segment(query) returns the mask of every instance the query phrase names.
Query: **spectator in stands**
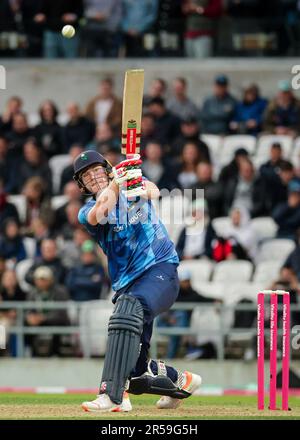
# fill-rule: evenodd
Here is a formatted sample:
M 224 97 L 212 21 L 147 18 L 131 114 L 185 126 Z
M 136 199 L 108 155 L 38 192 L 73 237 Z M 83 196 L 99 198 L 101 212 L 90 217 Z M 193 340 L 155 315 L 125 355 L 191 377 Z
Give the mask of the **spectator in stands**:
M 181 162 L 179 166 L 178 173 L 178 180 L 182 189 L 188 189 L 192 188 L 197 181 L 197 176 L 196 172 L 197 166 L 201 159 L 197 143 L 191 142 L 187 142 L 183 148 Z
M 155 133 L 155 119 L 153 115 L 149 113 L 146 113 L 142 115 L 141 126 L 141 131 L 143 134 L 141 137 L 140 145 L 142 158 L 144 157 L 146 145 L 151 141 L 156 138 Z
M 197 165 L 196 172 L 197 178 L 197 182 L 192 186 L 193 194 L 192 192 L 193 200 L 195 199 L 197 190 L 203 190 L 205 199 L 208 205 L 208 213 L 211 220 L 222 215 L 222 202 L 223 188 L 221 184 L 217 182 L 213 179 L 213 167 L 211 163 L 207 162 L 201 162 Z
M 60 284 L 64 284 L 66 274 L 66 270 L 61 261 L 61 259 L 58 255 L 57 245 L 55 240 L 47 238 L 42 240 L 41 245 L 41 256 L 36 258 L 34 263 L 26 274 L 25 278 L 28 283 L 33 284 L 34 280 L 34 276 L 35 270 L 42 266 L 46 266 L 52 270 L 56 282 Z
M 23 103 L 22 99 L 18 96 L 13 96 L 8 99 L 4 111 L 1 116 L 0 123 L 0 131 L 2 134 L 10 132 L 12 129 L 13 117 L 17 114 L 22 113 L 23 109 Z
M 49 58 L 56 58 L 60 57 L 67 58 L 74 58 L 78 56 L 78 48 L 79 40 L 78 33 L 70 39 L 62 37 L 61 30 L 64 25 L 72 25 L 76 30 L 83 13 L 83 5 L 82 0 L 61 0 L 58 2 L 54 2 L 51 0 L 42 0 L 40 4 L 40 8 L 34 19 L 36 23 L 44 26 L 43 47 L 44 53 L 44 57 Z
M 72 239 L 64 241 L 62 246 L 61 253 L 62 257 L 61 257 L 63 265 L 68 269 L 72 268 L 77 266 L 79 261 L 80 261 L 81 249 L 82 246 L 85 241 L 90 239 L 89 233 L 81 226 L 74 229 Z M 68 273 L 69 275 L 69 270 Z
M 14 219 L 8 219 L 3 223 L 3 235 L 0 235 L 0 253 L 6 260 L 10 260 L 14 264 L 26 258 L 27 255 L 23 239 L 20 232 L 20 228 L 18 222 Z
M 39 109 L 39 113 L 41 121 L 35 128 L 34 131 L 35 135 L 41 144 L 44 152 L 48 158 L 50 158 L 55 155 L 62 154 L 63 150 L 62 129 L 58 122 L 57 123 L 58 110 L 54 102 L 50 100 L 45 100 L 41 105 Z
M 33 135 L 33 130 L 29 128 L 28 124 L 27 117 L 24 113 L 17 113 L 12 116 L 12 126 L 11 130 L 7 134 L 7 138 L 9 142 L 9 146 L 12 156 L 15 160 L 20 159 L 23 151 L 23 147 L 28 138 Z
M 24 301 L 26 298 L 25 294 L 20 287 L 18 283 L 15 271 L 11 269 L 6 269 L 3 273 L 0 282 L 0 303 L 8 301 L 12 302 L 17 301 Z M 0 310 L 0 324 L 5 326 L 6 330 L 8 334 L 8 351 L 11 356 L 15 357 L 17 353 L 16 346 L 16 341 L 17 342 L 15 334 L 10 333 L 10 327 L 16 324 L 16 320 L 17 314 L 16 309 L 10 309 Z
M 201 198 L 195 200 L 192 205 L 192 214 L 191 218 L 183 229 L 180 234 L 176 248 L 180 260 L 187 260 L 205 257 L 210 259 L 212 255 L 212 242 L 216 235 L 209 218 L 207 203 L 205 199 Z
M 183 40 L 184 22 L 184 18 L 181 5 L 182 5 L 182 0 L 160 0 L 156 24 L 156 31 L 158 40 L 156 49 L 159 56 L 168 57 L 183 57 Z
M 189 117 L 181 121 L 180 128 L 181 132 L 179 136 L 175 139 L 170 148 L 169 154 L 177 158 L 181 156 L 184 145 L 189 142 L 197 143 L 200 155 L 202 160 L 210 161 L 210 155 L 208 147 L 200 138 L 200 127 L 197 118 L 193 117 Z
M 298 305 L 297 310 L 291 312 L 291 327 L 295 326 L 300 324 L 299 302 L 300 294 L 300 287 L 298 279 L 295 272 L 292 268 L 282 267 L 280 271 L 279 277 L 274 281 L 270 287 L 271 290 L 282 290 L 290 292 L 290 302 L 292 306 Z M 280 308 L 282 305 L 282 296 L 278 297 L 278 304 Z
M 16 174 L 15 168 L 17 164 L 14 161 L 12 156 L 9 151 L 8 146 L 8 142 L 6 137 L 0 135 L 0 173 L 1 179 L 3 179 L 4 188 L 9 194 L 13 190 L 14 186 L 14 181 Z
M 278 167 L 277 173 L 264 174 L 264 180 L 266 181 L 268 196 L 269 205 L 271 210 L 273 209 L 281 203 L 285 203 L 288 198 L 288 188 L 289 184 L 295 176 L 295 171 L 293 166 L 291 162 L 284 160 L 282 160 Z
M 228 226 L 228 228 L 224 228 L 221 235 L 223 238 L 235 240 L 235 248 L 233 251 L 233 258 L 256 260 L 255 259 L 257 252 L 257 239 L 255 231 L 252 226 L 250 220 L 249 212 L 242 207 L 234 206 L 231 211 L 230 214 L 231 223 Z M 238 245 L 241 249 L 237 249 Z
M 86 115 L 88 118 L 96 123 L 96 125 L 106 122 L 118 133 L 120 129 L 121 124 L 122 110 L 122 104 L 120 100 L 115 96 L 114 91 L 114 84 L 112 78 L 105 78 L 100 82 L 98 95 L 89 101 L 86 111 Z
M 219 176 L 219 180 L 222 184 L 226 184 L 229 180 L 233 178 L 237 178 L 237 177 L 239 173 L 239 164 L 242 159 L 246 157 L 248 159 L 249 155 L 248 151 L 244 148 L 239 148 L 234 152 L 234 157 L 230 163 L 226 165 L 222 168 Z
M 191 274 L 189 270 L 183 270 L 179 272 L 180 288 L 176 303 L 184 302 L 191 303 L 208 303 L 217 304 L 221 302 L 218 299 L 204 296 L 194 290 L 191 281 Z M 193 310 L 172 310 L 160 315 L 158 322 L 158 327 L 181 327 L 186 328 L 190 326 L 191 319 Z M 173 336 L 170 336 L 166 356 L 169 359 L 175 358 L 181 345 L 185 345 L 185 349 L 189 353 L 197 351 L 193 344 L 184 341 L 188 338 L 183 338 L 177 334 Z M 198 358 L 202 354 L 201 347 L 197 347 Z
M 49 227 L 49 226 L 45 220 L 39 217 L 35 217 L 32 221 L 31 225 L 32 237 L 34 237 L 36 244 L 35 253 L 35 257 L 40 257 L 41 255 L 41 244 L 44 239 L 52 238 L 51 237 L 51 231 Z
M 105 158 L 112 166 L 116 166 L 119 162 L 121 162 L 123 158 L 120 152 L 120 146 L 116 147 L 110 146 L 109 144 L 105 147 L 103 144 L 103 154 Z
M 73 144 L 70 149 L 69 151 L 70 161 L 70 165 L 63 169 L 61 176 L 60 187 L 60 192 L 62 193 L 66 184 L 73 181 L 73 173 L 74 175 L 73 167 L 73 163 L 76 157 L 84 151 L 84 149 L 82 145 L 78 144 Z
M 270 204 L 269 196 L 266 183 L 262 177 L 256 174 L 253 164 L 250 159 L 244 158 L 239 161 L 239 171 L 238 175 L 228 180 L 226 186 L 224 189 L 224 214 L 228 215 L 232 206 L 238 206 L 245 209 L 250 213 L 251 217 L 255 217 L 269 214 Z
M 25 220 L 22 225 L 22 233 L 32 235 L 32 222 L 35 218 L 39 217 L 46 222 L 49 227 L 52 227 L 54 222 L 54 213 L 51 207 L 51 201 L 46 192 L 46 187 L 44 182 L 41 177 L 36 176 L 31 178 L 27 180 L 22 190 L 22 195 L 26 196 L 25 197 L 25 205 L 26 209 Z
M 262 127 L 262 123 L 263 115 L 267 105 L 267 100 L 261 97 L 258 86 L 255 84 L 251 84 L 244 88 L 242 101 L 238 102 L 236 106 L 234 116 L 233 114 L 233 119 L 230 123 L 230 129 L 233 133 L 244 134 L 257 135 L 261 131 Z
M 60 237 L 64 240 L 71 240 L 73 236 L 73 230 L 79 226 L 78 218 L 78 214 L 82 204 L 80 201 L 72 200 L 74 201 L 69 201 L 65 209 L 66 218 L 66 222 L 64 223 L 59 225 L 59 228 L 57 232 Z
M 292 270 L 296 277 L 299 283 L 300 281 L 300 228 L 298 228 L 296 232 L 297 244 L 294 250 L 290 253 L 285 262 L 283 265 L 283 268 L 290 269 Z
M 33 274 L 33 280 L 34 286 L 27 295 L 27 300 L 39 303 L 44 302 L 69 301 L 69 295 L 65 287 L 56 283 L 56 280 L 53 272 L 48 266 L 41 266 L 36 268 Z M 39 307 L 28 312 L 25 318 L 27 325 L 32 327 L 45 326 L 65 326 L 70 324 L 66 309 L 55 309 L 53 310 Z M 30 338 L 30 343 L 32 350 L 32 355 L 35 356 L 41 354 L 45 350 L 45 354 L 49 356 L 54 354 L 59 356 L 60 352 L 61 337 L 57 335 L 47 335 L 46 342 L 44 337 L 36 335 Z
M 185 51 L 187 57 L 196 58 L 205 58 L 213 55 L 213 46 L 214 40 L 217 30 L 217 26 L 218 20 L 222 13 L 222 0 L 209 0 L 205 1 L 201 0 L 184 0 L 182 6 L 183 13 L 186 15 L 186 29 L 184 37 Z
M 24 145 L 23 150 L 23 159 L 19 166 L 18 175 L 16 179 L 17 183 L 17 192 L 21 192 L 24 185 L 28 180 L 34 177 L 40 177 L 43 181 L 46 194 L 51 194 L 52 190 L 52 176 L 51 171 L 40 146 L 35 138 L 28 138 Z
M 19 221 L 19 215 L 17 210 L 14 204 L 8 202 L 7 198 L 7 194 L 4 189 L 4 184 L 0 177 L 0 232 L 2 232 L 2 228 L 6 219 L 10 218 L 14 218 L 18 223 Z
M 300 182 L 298 179 L 294 179 L 289 183 L 288 188 L 288 197 L 287 201 L 280 204 L 273 210 L 272 216 L 275 221 L 279 227 L 278 230 L 277 235 L 279 238 L 283 238 L 296 239 L 296 232 L 300 224 Z
M 152 99 L 149 103 L 147 109 L 153 116 L 155 119 L 155 137 L 164 147 L 171 144 L 174 140 L 180 133 L 180 119 L 167 110 L 164 99 L 158 97 Z
M 65 127 L 63 127 L 63 144 L 65 153 L 69 152 L 72 145 L 79 144 L 86 146 L 90 142 L 91 142 L 95 134 L 95 123 L 87 118 L 81 114 L 80 109 L 78 104 L 74 102 L 70 102 L 67 107 L 67 113 L 69 117 L 69 120 Z
M 68 205 L 72 202 L 80 203 L 82 206 L 82 195 L 77 184 L 76 184 L 74 180 L 73 180 L 69 182 L 64 186 L 64 188 L 63 195 L 67 197 L 67 201 L 61 206 L 56 210 L 55 227 L 54 229 L 57 230 L 58 229 L 67 222 L 67 216 L 66 212 Z
M 164 79 L 160 78 L 156 78 L 151 81 L 149 90 L 148 94 L 144 95 L 143 99 L 143 103 L 144 107 L 147 107 L 153 98 L 160 98 L 165 99 L 166 97 L 167 87 L 167 83 Z
M 95 136 L 90 143 L 87 148 L 89 149 L 93 149 L 97 151 L 103 155 L 108 147 L 114 148 L 120 150 L 120 139 L 114 132 L 110 124 L 104 122 L 97 125 L 96 130 Z
M 102 297 L 105 285 L 106 284 L 104 271 L 96 256 L 95 245 L 91 240 L 87 240 L 83 244 L 81 248 L 80 264 L 71 269 L 66 279 L 66 284 L 70 292 L 71 298 L 76 301 L 80 301 L 97 300 L 104 297 Z
M 158 0 L 123 0 L 123 15 L 121 23 L 121 27 L 123 34 L 125 49 L 127 57 L 138 57 L 145 56 L 147 47 L 144 40 L 145 34 L 154 29 L 154 25 L 157 17 L 158 7 Z M 154 47 L 149 47 L 149 49 L 153 49 Z
M 122 15 L 122 0 L 84 0 L 84 11 L 85 23 L 82 29 L 82 33 L 83 49 L 86 57 L 117 57 L 120 43 L 120 26 Z
M 267 132 L 279 135 L 288 135 L 295 136 L 300 133 L 300 101 L 294 96 L 290 82 L 282 79 L 278 84 L 279 91 L 275 99 L 270 102 L 266 110 L 264 117 L 264 130 Z
M 274 175 L 278 175 L 280 171 L 280 167 L 284 164 L 283 154 L 281 144 L 277 142 L 276 142 L 271 145 L 270 152 L 270 159 L 266 162 L 260 167 L 260 174 L 267 177 L 268 178 L 274 178 Z
M 179 188 L 179 183 L 178 183 L 176 174 L 172 165 L 168 159 L 163 157 L 162 147 L 159 142 L 151 141 L 146 145 L 145 152 L 145 158 L 142 165 L 143 175 L 156 184 L 159 189 L 166 189 L 171 191 L 175 188 Z
M 171 112 L 177 116 L 182 120 L 189 118 L 197 118 L 199 111 L 196 105 L 192 100 L 188 98 L 187 93 L 187 88 L 188 84 L 186 79 L 182 77 L 178 77 L 173 81 L 172 90 L 172 94 L 167 103 L 167 107 Z
M 236 100 L 230 93 L 228 88 L 229 86 L 229 79 L 224 75 L 219 75 L 215 78 L 213 95 L 205 99 L 201 112 L 202 132 L 205 133 L 220 135 L 227 135 L 230 131 L 229 124 L 233 117 L 236 106 Z

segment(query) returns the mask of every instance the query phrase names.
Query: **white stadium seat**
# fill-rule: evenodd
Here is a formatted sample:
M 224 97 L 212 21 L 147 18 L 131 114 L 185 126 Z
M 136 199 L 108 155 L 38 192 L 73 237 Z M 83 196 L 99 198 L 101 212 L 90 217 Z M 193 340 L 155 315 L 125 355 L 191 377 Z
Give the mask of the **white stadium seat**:
M 277 238 L 279 239 L 275 239 L 269 240 L 263 243 L 260 247 L 257 257 L 256 262 L 275 260 L 283 264 L 288 255 L 294 250 L 295 246 L 295 241 L 287 239 L 283 239 Z
M 56 155 L 49 159 L 49 165 L 52 173 L 53 187 L 53 191 L 55 195 L 59 192 L 59 188 L 61 179 L 61 176 L 63 171 L 71 162 L 70 156 L 66 154 L 62 154 L 60 155 Z
M 88 301 L 82 304 L 79 316 L 80 336 L 80 343 L 84 355 L 88 356 L 92 355 L 97 356 L 104 356 L 106 351 L 108 321 L 112 313 L 113 307 L 110 301 L 103 301 Z
M 51 199 L 51 207 L 53 210 L 57 210 L 58 209 L 68 202 L 68 197 L 65 195 L 56 195 L 58 196 L 53 196 Z
M 26 252 L 27 258 L 34 258 L 36 253 L 36 248 L 37 244 L 35 239 L 30 237 L 24 237 L 23 241 Z
M 14 204 L 18 212 L 20 220 L 23 223 L 26 219 L 26 199 L 24 195 L 9 195 L 7 198 L 8 202 Z
M 255 272 L 253 278 L 253 282 L 258 282 L 265 283 L 267 288 L 274 280 L 278 279 L 279 275 L 279 272 L 282 265 L 281 261 L 272 260 L 270 261 L 264 261 L 256 265 Z
M 247 150 L 249 154 L 249 155 L 253 155 L 255 153 L 256 147 L 256 139 L 254 136 L 248 135 L 232 135 L 224 137 L 224 141 L 222 151 L 222 156 L 230 157 L 230 161 L 233 157 L 235 152 L 238 148 L 243 148 Z
M 223 137 L 216 135 L 208 134 L 204 134 L 200 136 L 200 138 L 203 142 L 207 144 L 208 147 L 212 157 L 211 158 L 213 161 L 214 157 L 217 157 L 220 152 L 222 148 L 223 142 Z
M 252 275 L 253 269 L 252 263 L 248 261 L 240 260 L 225 260 L 227 261 L 222 261 L 215 266 L 213 277 L 213 282 L 245 282 L 250 281 Z
M 32 286 L 28 283 L 25 281 L 25 277 L 30 268 L 33 264 L 34 260 L 30 258 L 18 262 L 15 268 L 17 279 L 19 284 L 21 288 L 24 292 L 29 292 Z
M 251 220 L 251 225 L 253 228 L 256 234 L 258 242 L 260 242 L 267 239 L 274 238 L 276 235 L 278 227 L 272 217 L 258 217 Z
M 227 217 L 219 217 L 212 220 L 212 225 L 215 231 L 218 236 L 222 236 L 223 232 L 228 230 L 229 227 L 231 223 L 231 221 L 230 217 L 226 216 Z
M 179 266 L 178 270 L 179 274 L 184 271 L 187 270 L 191 272 L 191 281 L 193 285 L 200 282 L 209 281 L 210 278 L 213 270 L 214 265 L 210 260 L 206 260 L 200 259 L 202 260 L 192 260 L 182 261 Z

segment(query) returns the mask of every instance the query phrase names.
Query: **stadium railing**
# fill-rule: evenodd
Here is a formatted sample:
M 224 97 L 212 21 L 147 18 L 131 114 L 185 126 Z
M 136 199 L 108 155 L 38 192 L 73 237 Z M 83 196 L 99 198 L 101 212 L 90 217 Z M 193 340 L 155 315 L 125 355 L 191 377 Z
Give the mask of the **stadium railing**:
M 7 335 L 16 335 L 17 339 L 17 357 L 25 357 L 25 335 L 78 335 L 82 337 L 85 332 L 90 336 L 96 332 L 101 336 L 106 335 L 107 329 L 90 329 L 88 325 L 84 326 L 80 325 L 74 321 L 75 312 L 79 314 L 85 303 L 80 303 L 71 301 L 63 302 L 22 302 L 8 301 L 0 303 L 0 319 L 2 314 L 6 310 L 16 310 L 16 318 L 15 323 L 7 328 Z M 170 310 L 189 310 L 194 313 L 197 310 L 202 317 L 205 311 L 209 310 L 213 310 L 218 318 L 218 322 L 215 328 L 209 328 L 204 325 L 199 326 L 192 319 L 190 327 L 158 327 L 155 321 L 152 341 L 151 356 L 157 358 L 157 344 L 160 336 L 186 335 L 212 338 L 216 341 L 217 349 L 217 358 L 224 361 L 225 355 L 225 342 L 230 335 L 236 335 L 237 337 L 249 339 L 256 335 L 256 326 L 244 328 L 233 328 L 231 323 L 226 318 L 226 313 L 232 316 L 235 311 L 256 311 L 256 304 L 233 304 L 191 303 L 181 302 L 183 303 L 175 303 Z M 72 310 L 73 322 L 71 325 L 59 326 L 39 326 L 35 327 L 25 326 L 25 312 L 39 309 L 48 310 Z M 112 307 L 110 301 L 104 300 L 99 300 L 99 305 L 104 308 Z M 300 312 L 300 304 L 291 304 L 291 314 L 295 311 Z M 82 352 L 84 357 L 91 357 L 90 347 L 87 346 Z

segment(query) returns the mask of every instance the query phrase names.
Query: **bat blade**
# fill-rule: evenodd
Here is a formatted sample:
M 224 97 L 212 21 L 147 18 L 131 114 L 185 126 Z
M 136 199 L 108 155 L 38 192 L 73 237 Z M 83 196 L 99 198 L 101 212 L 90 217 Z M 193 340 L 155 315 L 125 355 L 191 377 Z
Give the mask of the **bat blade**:
M 122 154 L 127 156 L 133 154 L 140 154 L 141 123 L 144 82 L 144 70 L 140 69 L 126 71 L 125 76 L 123 96 L 122 132 Z

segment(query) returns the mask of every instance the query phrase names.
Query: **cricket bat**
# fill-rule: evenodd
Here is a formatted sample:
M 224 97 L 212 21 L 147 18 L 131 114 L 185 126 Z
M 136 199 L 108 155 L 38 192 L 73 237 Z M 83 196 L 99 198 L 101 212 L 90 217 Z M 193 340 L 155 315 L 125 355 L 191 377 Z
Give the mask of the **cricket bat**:
M 121 153 L 127 156 L 135 154 L 140 154 L 141 124 L 144 83 L 144 69 L 127 70 L 125 74 L 123 97 L 122 129 L 122 144 Z

